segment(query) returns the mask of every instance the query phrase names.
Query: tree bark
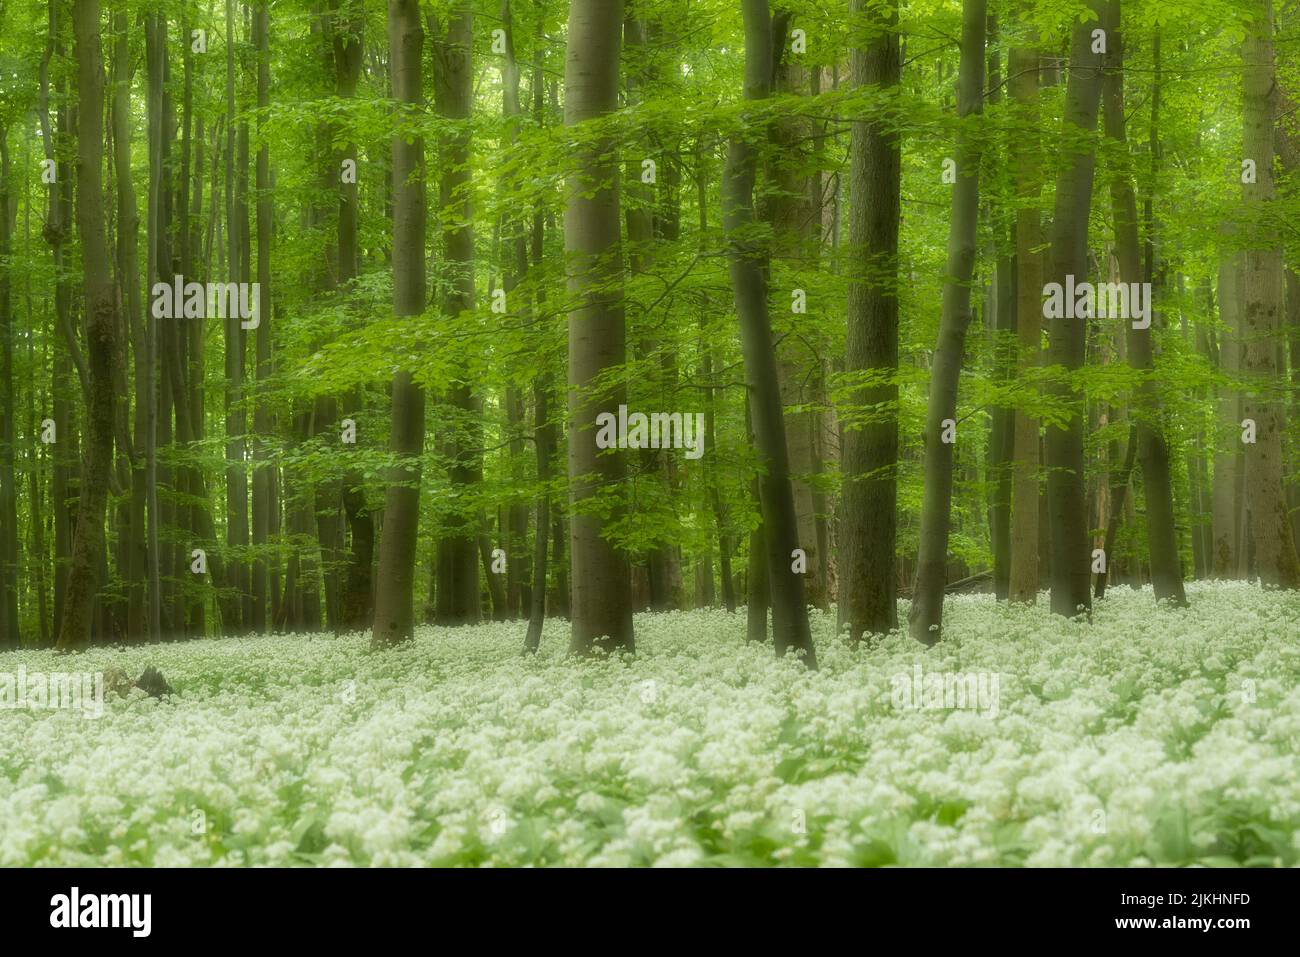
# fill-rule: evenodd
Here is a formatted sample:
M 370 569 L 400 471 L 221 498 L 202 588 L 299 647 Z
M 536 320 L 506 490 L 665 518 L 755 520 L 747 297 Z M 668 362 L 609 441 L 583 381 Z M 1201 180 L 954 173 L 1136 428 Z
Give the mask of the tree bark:
M 223 623 L 226 632 L 237 634 L 251 626 L 251 571 L 242 553 L 249 545 L 249 510 L 247 477 L 244 468 L 246 417 L 243 405 L 244 381 L 244 335 L 237 310 L 224 317 L 225 379 L 226 534 L 228 547 L 234 552 L 230 562 L 229 580 L 234 592 L 234 609 L 238 612 L 233 621 Z M 242 247 L 247 228 L 247 210 L 238 183 L 243 173 L 238 169 L 237 150 L 234 47 L 236 23 L 233 0 L 226 0 L 226 82 L 225 87 L 227 130 L 225 177 L 225 202 L 228 282 L 242 282 L 248 279 L 241 267 L 246 254 Z
M 349 542 L 344 569 L 340 576 L 339 617 L 341 631 L 359 631 L 372 621 L 374 602 L 372 569 L 374 554 L 374 520 L 366 505 L 363 474 L 356 468 L 349 468 L 343 478 L 342 499 Z M 342 97 L 355 97 L 363 60 L 365 19 L 362 0 L 339 0 L 332 36 L 334 51 L 336 94 Z M 343 161 L 357 162 L 358 144 L 350 141 L 343 147 L 336 174 L 339 183 L 337 248 L 339 286 L 347 291 L 357 276 L 359 268 L 359 196 L 356 176 L 344 181 L 341 173 Z M 344 415 L 354 419 L 363 409 L 362 394 L 357 390 L 348 394 L 342 404 Z
M 6 264 L 0 275 L 0 649 L 17 648 L 19 644 L 17 495 L 15 473 L 12 301 L 10 261 L 16 199 L 10 192 L 10 166 L 7 125 L 0 124 L 0 260 Z
M 1101 88 L 1101 54 L 1092 52 L 1092 31 L 1100 26 L 1094 16 L 1074 26 L 1065 101 L 1063 161 L 1057 176 L 1054 216 L 1051 230 L 1050 279 L 1065 286 L 1067 275 L 1082 283 L 1088 272 L 1087 237 L 1096 153 L 1090 136 L 1096 130 Z M 1091 555 L 1085 485 L 1083 401 L 1064 378 L 1056 378 L 1048 391 L 1068 406 L 1068 420 L 1064 427 L 1050 426 L 1046 433 L 1047 491 L 1051 546 L 1050 567 L 1052 612 L 1070 617 L 1091 611 Z M 1049 321 L 1048 364 L 1076 372 L 1085 362 L 1087 321 L 1060 317 Z
M 1163 413 L 1154 375 L 1152 335 L 1154 328 L 1154 303 L 1149 303 L 1153 313 L 1147 329 L 1134 328 L 1134 322 L 1124 319 L 1129 363 L 1143 376 L 1133 398 L 1132 412 L 1135 422 L 1138 457 L 1142 465 L 1147 515 L 1147 532 L 1153 587 L 1156 599 L 1186 605 L 1175 523 L 1169 450 L 1164 436 Z M 1106 0 L 1103 22 L 1107 38 L 1107 71 L 1103 82 L 1105 105 L 1105 135 L 1118 146 L 1111 168 L 1110 190 L 1116 237 L 1115 251 L 1121 283 L 1136 284 L 1142 281 L 1136 202 L 1125 130 L 1123 84 L 1123 42 L 1120 26 L 1120 0 Z
M 623 0 L 572 0 L 569 7 L 565 78 L 564 124 L 582 138 L 575 159 L 577 172 L 568 177 L 564 229 L 569 295 L 573 304 L 568 317 L 569 343 L 569 453 L 572 608 L 571 653 L 634 650 L 630 574 L 626 554 L 606 537 L 609 521 L 593 508 L 601 495 L 625 495 L 626 461 L 621 449 L 601 450 L 596 445 L 596 419 L 602 412 L 617 416 L 619 406 L 625 403 L 626 387 L 621 381 L 597 391 L 593 384 L 626 361 L 626 335 L 622 302 L 622 252 L 620 243 L 618 166 L 614 144 L 605 136 L 592 136 L 590 124 L 617 109 Z
M 64 610 L 57 645 L 60 651 L 83 647 L 90 641 L 92 614 L 104 544 L 104 513 L 113 454 L 114 401 L 113 374 L 117 323 L 104 218 L 101 167 L 104 150 L 103 109 L 104 79 L 100 39 L 100 9 L 98 0 L 73 0 L 74 53 L 77 67 L 78 117 L 77 218 L 83 258 L 89 391 L 86 456 Z
M 434 89 L 436 110 L 445 118 L 462 122 L 444 139 L 440 197 L 443 248 L 442 313 L 449 318 L 474 308 L 474 255 L 470 183 L 470 133 L 468 125 L 472 103 L 472 16 L 468 2 L 457 4 L 444 25 L 431 16 L 429 23 L 435 54 Z M 437 622 L 444 625 L 476 624 L 480 617 L 480 595 L 477 515 L 462 509 L 449 515 L 438 543 Z M 448 478 L 452 488 L 466 493 L 482 482 L 481 408 L 471 382 L 453 381 L 445 394 L 453 422 L 440 441 L 448 461 Z
M 839 539 L 841 548 L 839 610 L 841 628 L 847 625 L 851 641 L 897 629 L 897 526 L 898 388 L 899 312 L 897 293 L 901 174 L 901 146 L 895 125 L 884 116 L 872 121 L 855 121 L 851 132 L 849 190 L 849 245 L 859 264 L 848 287 L 848 331 L 846 371 L 866 373 L 876 381 L 852 394 L 852 401 L 872 410 L 863 424 L 844 427 L 841 462 L 843 481 Z M 864 0 L 852 0 L 855 16 L 869 10 L 869 32 L 851 53 L 854 84 L 873 87 L 892 97 L 902 74 L 896 8 L 884 19 Z
M 1016 322 L 1019 374 L 1024 380 L 1040 362 L 1042 319 L 1042 259 L 1039 250 L 1042 244 L 1041 214 L 1037 206 L 1042 184 L 1039 137 L 1028 134 L 1013 135 L 1009 148 L 1018 205 L 1015 225 L 1016 247 Z M 1010 601 L 1034 603 L 1038 590 L 1039 501 L 1040 495 L 1038 472 L 1040 439 L 1038 421 L 1023 409 L 1016 409 L 1014 422 L 1010 560 L 1008 594 Z M 1026 129 L 1038 129 L 1039 52 L 1033 46 L 1014 48 L 1009 55 L 1009 92 L 1021 113 Z
M 953 191 L 946 276 L 943 291 L 939 332 L 930 375 L 930 392 L 925 433 L 924 488 L 918 547 L 917 572 L 909 617 L 909 630 L 914 639 L 931 646 L 941 637 L 953 480 L 956 431 L 945 441 L 945 432 L 956 429 L 958 388 L 967 329 L 971 318 L 971 283 L 976 253 L 976 233 L 978 224 L 980 147 L 967 123 L 982 112 L 986 10 L 985 0 L 964 0 L 957 112 L 959 120 L 965 121 L 959 130 L 956 149 L 957 176 Z
M 1238 491 L 1242 470 L 1243 446 L 1241 442 L 1241 397 L 1234 384 L 1219 385 L 1217 397 L 1217 431 L 1213 467 L 1211 573 L 1214 578 L 1229 579 L 1241 577 L 1242 542 Z M 1234 250 L 1222 250 L 1219 255 L 1217 290 L 1220 323 L 1223 328 L 1218 337 L 1218 369 L 1224 375 L 1235 378 L 1240 370 L 1241 348 L 1239 336 L 1243 282 L 1244 255 Z M 1220 234 L 1227 242 L 1230 236 L 1225 228 Z
M 392 384 L 391 446 L 401 460 L 390 474 L 378 562 L 372 647 L 383 648 L 412 638 L 414 626 L 413 595 L 419 513 L 420 458 L 423 452 L 425 405 L 424 388 L 415 383 L 409 370 L 396 372 Z M 424 310 L 426 297 L 424 258 L 425 233 L 424 144 L 421 137 L 400 129 L 392 140 L 394 312 L 399 317 L 418 315 Z M 388 22 L 393 95 L 403 109 L 404 118 L 420 108 L 423 98 L 422 65 L 423 34 L 418 0 L 388 0 Z
M 1268 225 L 1253 225 L 1245 245 L 1242 376 L 1248 384 L 1242 414 L 1255 422 L 1256 442 L 1246 447 L 1246 502 L 1256 570 L 1262 585 L 1289 588 L 1300 588 L 1300 562 L 1297 558 L 1282 481 L 1282 419 L 1280 399 L 1273 394 L 1278 362 L 1278 337 L 1281 329 L 1283 282 L 1282 249 L 1275 231 Z M 1273 13 L 1271 0 L 1253 0 L 1249 8 L 1251 17 L 1243 47 L 1243 157 L 1256 162 L 1255 182 L 1243 184 L 1244 219 L 1253 224 L 1260 223 L 1275 200 L 1274 154 L 1275 150 Z
M 268 605 L 272 604 L 272 563 L 269 548 L 272 537 L 276 535 L 275 468 L 270 462 L 269 438 L 274 428 L 274 418 L 267 392 L 269 379 L 272 373 L 271 334 L 272 319 L 270 261 L 273 217 L 268 143 L 262 136 L 262 121 L 259 113 L 258 130 L 260 145 L 256 159 L 255 186 L 257 191 L 255 204 L 257 243 L 257 325 L 255 329 L 255 395 L 253 416 L 252 541 L 254 552 L 252 570 L 253 632 L 265 632 L 272 622 Z M 256 62 L 257 107 L 263 111 L 269 104 L 269 13 L 267 0 L 258 0 L 253 15 L 252 37 Z
M 751 236 L 754 220 L 754 189 L 759 154 L 746 129 L 730 138 L 722 186 L 723 226 L 738 317 L 746 380 L 760 470 L 759 482 L 772 610 L 772 628 L 777 655 L 794 652 L 812 669 L 816 664 L 801 576 L 793 570 L 792 559 L 799 544 L 797 519 L 790 476 L 782 406 L 767 298 L 763 251 Z M 773 80 L 773 26 L 767 0 L 742 0 L 745 40 L 744 99 L 753 102 L 768 98 Z

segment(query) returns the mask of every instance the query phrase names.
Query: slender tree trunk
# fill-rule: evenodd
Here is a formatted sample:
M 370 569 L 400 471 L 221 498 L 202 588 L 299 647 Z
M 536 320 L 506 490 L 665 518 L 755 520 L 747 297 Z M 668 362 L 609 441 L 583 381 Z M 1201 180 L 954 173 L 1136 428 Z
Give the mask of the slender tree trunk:
M 877 381 L 853 394 L 854 403 L 873 408 L 866 422 L 844 427 L 841 460 L 843 483 L 839 539 L 841 548 L 839 617 L 854 642 L 866 634 L 886 633 L 897 627 L 897 527 L 898 389 L 895 379 L 898 367 L 899 332 L 897 287 L 901 176 L 901 149 L 896 126 L 883 116 L 875 120 L 854 122 L 851 135 L 849 186 L 849 245 L 857 264 L 848 288 L 847 372 L 867 372 Z M 896 8 L 885 19 L 864 0 L 853 0 L 854 15 L 869 14 L 863 45 L 851 51 L 853 83 L 893 94 L 902 74 Z
M 717 469 L 711 463 L 706 466 L 706 480 L 710 502 L 718 530 L 719 562 L 723 603 L 728 612 L 734 612 L 736 604 L 732 567 L 733 539 L 729 529 L 730 524 L 728 512 L 718 485 Z M 701 374 L 706 382 L 705 407 L 705 442 L 707 448 L 716 449 L 716 396 L 719 390 L 712 384 L 714 377 L 713 350 L 712 345 L 702 339 L 700 344 L 701 358 Z
M 986 326 L 990 332 L 993 373 L 997 382 L 1008 383 L 1015 377 L 1017 369 L 1015 245 L 1012 172 L 1000 164 L 993 171 L 993 181 L 986 202 L 992 221 L 991 253 L 995 261 L 992 280 L 986 300 Z M 1011 514 L 1014 460 L 1015 410 L 1010 405 L 998 405 L 990 410 L 989 446 L 987 456 L 990 539 L 993 556 L 993 581 L 995 597 L 999 601 L 1008 600 L 1010 587 Z M 998 18 L 995 11 L 990 11 L 987 20 L 988 103 L 994 108 L 1002 99 L 1002 70 Z M 997 151 L 1010 153 L 1009 137 L 1004 134 L 997 137 Z
M 582 138 L 566 189 L 564 228 L 569 295 L 573 305 L 569 313 L 569 454 L 572 609 L 571 653 L 634 650 L 630 573 L 625 553 L 606 537 L 609 521 L 593 508 L 600 497 L 625 494 L 626 464 L 623 450 L 597 448 L 597 418 L 603 414 L 617 417 L 619 406 L 625 404 L 626 387 L 620 379 L 611 387 L 593 389 L 595 382 L 626 361 L 626 337 L 622 300 L 618 167 L 614 144 L 605 136 L 593 136 L 590 124 L 617 109 L 623 0 L 572 0 L 569 7 L 566 55 L 564 123 Z
M 182 198 L 182 273 L 187 280 L 208 281 L 209 271 L 202 259 L 202 222 L 205 150 L 203 117 L 194 115 L 194 84 L 195 62 L 191 43 L 192 31 L 187 21 L 181 30 L 184 47 L 184 133 L 182 179 L 185 187 Z M 181 575 L 189 577 L 193 547 L 201 547 L 208 555 L 209 579 L 219 586 L 224 585 L 224 564 L 215 552 L 216 541 L 211 537 L 212 520 L 209 513 L 207 477 L 201 465 L 188 469 L 188 490 L 192 503 L 189 510 L 189 542 L 179 555 Z M 204 369 L 205 317 L 188 318 L 179 335 L 184 346 L 186 393 L 185 402 L 188 413 L 187 431 L 191 442 L 198 448 L 204 437 Z M 202 589 L 194 588 L 189 613 L 191 632 L 200 637 L 207 635 L 206 596 Z
M 543 378 L 539 377 L 534 381 L 534 435 L 540 491 L 538 495 L 536 509 L 536 533 L 534 538 L 533 573 L 529 622 L 525 643 L 526 650 L 534 653 L 538 649 L 545 616 L 548 555 L 549 499 L 548 485 L 551 480 L 551 456 L 556 437 L 554 425 L 550 422 L 549 401 L 549 390 Z
M 508 505 L 507 533 L 504 547 L 508 557 L 506 590 L 509 618 L 531 615 L 529 589 L 524 573 L 523 555 L 528 535 L 529 515 L 526 500 L 516 496 Z M 506 118 L 512 144 L 517 143 L 521 114 L 519 91 L 521 73 L 515 57 L 513 22 L 509 0 L 502 0 L 502 18 L 505 28 L 507 54 L 504 72 L 503 113 Z M 506 219 L 510 245 L 502 284 L 511 310 L 519 309 L 519 304 L 513 301 L 519 284 L 527 278 L 529 264 L 527 220 L 525 214 Z M 525 401 L 522 391 L 513 386 L 507 386 L 505 399 L 510 465 L 515 489 L 523 484 Z M 530 317 L 526 302 L 520 313 Z
M 0 259 L 4 264 L 0 277 L 0 649 L 17 647 L 19 643 L 17 493 L 15 475 L 13 348 L 11 281 L 10 261 L 16 202 L 10 191 L 10 165 L 7 125 L 0 123 Z
M 377 575 L 372 646 L 379 649 L 412 638 L 414 626 L 413 594 L 419 514 L 420 459 L 423 453 L 425 402 L 423 387 L 415 383 L 409 370 L 396 372 L 392 384 L 392 449 L 402 460 L 392 471 L 387 493 Z M 424 148 L 423 138 L 401 129 L 392 141 L 394 311 L 398 318 L 422 313 L 426 298 L 424 259 L 425 231 Z M 394 97 L 405 111 L 417 112 L 423 100 L 422 62 L 423 36 L 418 0 L 389 0 L 388 15 L 391 72 Z
M 273 533 L 274 493 L 274 466 L 270 464 L 269 436 L 273 429 L 273 415 L 266 392 L 271 371 L 271 334 L 270 253 L 273 214 L 270 189 L 269 147 L 263 139 L 256 157 L 255 185 L 256 189 L 257 273 L 258 290 L 255 335 L 255 396 L 253 416 L 252 541 L 254 548 L 251 590 L 253 609 L 251 627 L 254 632 L 265 632 L 271 624 L 268 607 L 272 602 L 271 565 L 268 548 Z M 252 38 L 256 63 L 257 104 L 260 111 L 269 105 L 269 14 L 266 0 L 258 0 L 253 13 Z M 261 136 L 261 120 L 259 115 L 259 140 Z
M 722 187 L 723 223 L 740 331 L 740 336 L 760 470 L 759 481 L 776 652 L 799 654 L 810 668 L 817 667 L 801 577 L 791 562 L 798 547 L 798 526 L 790 477 L 785 430 L 764 273 L 763 250 L 752 238 L 755 182 L 759 153 L 745 131 L 730 139 Z M 742 0 L 745 35 L 744 94 L 746 101 L 761 101 L 770 95 L 773 81 L 773 26 L 767 0 Z
M 103 112 L 104 79 L 100 39 L 100 9 L 98 0 L 73 0 L 74 53 L 77 67 L 78 114 L 77 219 L 83 257 L 88 369 L 90 389 L 87 422 L 87 448 L 65 604 L 57 645 L 63 651 L 88 645 L 99 569 L 104 547 L 104 514 L 113 454 L 114 399 L 112 370 L 117 322 L 104 217 L 101 170 L 104 147 Z
M 225 378 L 226 531 L 228 547 L 238 552 L 231 558 L 229 580 L 235 594 L 236 618 L 223 624 L 228 633 L 239 633 L 251 627 L 251 573 L 245 557 L 237 551 L 245 551 L 249 543 L 249 512 L 247 476 L 244 469 L 246 416 L 243 404 L 244 382 L 244 337 L 238 310 L 230 309 L 224 319 Z M 236 160 L 247 158 L 239 152 L 235 119 L 236 115 L 235 58 L 234 53 L 236 24 L 234 0 L 226 0 L 225 13 L 226 39 L 226 81 L 225 86 L 227 135 L 225 177 L 225 202 L 228 281 L 239 283 L 249 279 L 240 266 L 247 256 L 242 247 L 247 228 L 247 210 L 241 196 L 239 183 L 244 174 Z
M 440 197 L 443 248 L 442 313 L 452 318 L 474 307 L 474 258 L 471 200 L 470 131 L 466 123 L 470 118 L 473 91 L 472 48 L 472 16 L 468 2 L 457 3 L 445 25 L 431 17 L 429 22 L 435 52 L 434 93 L 438 115 L 463 123 L 444 139 Z M 475 513 L 461 509 L 448 516 L 438 547 L 437 622 L 446 625 L 472 624 L 480 618 L 479 555 Z M 471 382 L 457 380 L 449 385 L 446 396 L 453 420 L 441 444 L 449 461 L 448 478 L 453 488 L 465 494 L 482 482 L 481 408 Z
M 66 94 L 66 82 L 61 76 L 54 85 L 59 109 L 56 129 L 51 120 L 49 66 L 53 59 L 64 55 L 60 21 L 61 3 L 49 0 L 47 43 L 40 69 L 39 116 L 46 163 L 52 164 L 56 174 L 48 186 L 46 223 L 43 234 L 50 247 L 55 280 L 54 305 L 55 337 L 51 389 L 51 401 L 57 434 L 52 453 L 50 496 L 53 513 L 54 564 L 53 575 L 52 631 L 56 639 L 60 632 L 72 542 L 72 516 L 76 507 L 71 466 L 78 458 L 76 407 L 71 400 L 71 351 L 76 344 L 71 335 L 72 290 L 68 271 L 64 267 L 64 249 L 70 228 L 69 211 L 72 204 L 72 171 L 68 161 L 56 153 L 56 143 L 66 143 L 75 113 Z M 46 561 L 43 548 L 39 553 L 41 562 Z
M 161 527 L 163 519 L 158 493 L 161 478 L 158 460 L 158 444 L 166 425 L 164 385 L 159 376 L 161 331 L 158 319 L 150 307 L 144 317 L 142 360 L 146 368 L 145 392 L 136 401 L 144 405 L 143 425 L 144 437 L 146 529 L 146 605 L 147 637 L 154 642 L 162 638 L 163 618 Z M 149 180 L 146 233 L 147 273 L 150 285 L 171 282 L 165 211 L 163 202 L 166 137 L 165 83 L 167 28 L 165 16 L 156 12 L 147 15 L 145 21 L 146 41 Z
M 1074 27 L 1065 100 L 1063 160 L 1057 176 L 1054 216 L 1051 231 L 1051 280 L 1065 286 L 1069 275 L 1077 282 L 1085 282 L 1088 270 L 1087 237 L 1096 153 L 1090 136 L 1096 129 L 1101 87 L 1101 53 L 1092 53 L 1092 32 L 1100 26 L 1094 17 Z M 1068 617 L 1091 612 L 1091 556 L 1085 488 L 1084 431 L 1085 416 L 1082 399 L 1063 378 L 1049 385 L 1049 393 L 1069 407 L 1067 424 L 1048 427 L 1046 435 L 1047 488 L 1051 546 L 1051 611 Z M 1085 361 L 1087 321 L 1062 315 L 1049 321 L 1048 363 L 1072 372 L 1081 368 Z
M 652 273 L 655 260 L 654 188 L 641 180 L 641 159 L 654 150 L 649 135 L 641 132 L 624 155 L 625 171 L 622 201 L 627 240 L 628 273 L 632 278 Z M 626 53 L 626 102 L 634 106 L 643 103 L 642 89 L 655 73 L 651 66 L 653 53 L 646 43 L 647 26 L 631 0 L 624 4 L 623 41 Z M 644 555 L 651 610 L 668 611 L 678 604 L 671 583 L 672 543 L 661 539 L 651 543 Z M 666 480 L 665 455 L 660 449 L 642 448 L 639 454 L 639 472 L 651 481 Z M 643 330 L 637 343 L 638 356 L 649 366 L 659 358 L 661 343 L 648 327 Z
M 366 505 L 363 473 L 353 466 L 343 477 L 342 500 L 349 541 L 344 570 L 341 574 L 339 605 L 340 629 L 347 631 L 361 630 L 371 622 L 373 609 L 374 520 Z M 359 273 L 359 199 L 357 178 L 342 176 L 343 163 L 355 164 L 358 157 L 357 143 L 347 142 L 339 159 L 338 180 L 339 184 L 337 249 L 339 286 L 347 291 Z M 340 4 L 334 23 L 332 38 L 334 50 L 336 93 L 342 97 L 354 97 L 362 69 L 365 19 L 362 0 L 339 0 Z M 342 404 L 345 415 L 354 421 L 363 408 L 360 390 L 349 393 Z
M 1155 598 L 1186 605 L 1175 523 L 1169 452 L 1163 433 L 1163 414 L 1154 376 L 1152 336 L 1154 321 L 1144 329 L 1133 328 L 1135 323 L 1125 318 L 1129 361 L 1143 377 L 1136 390 L 1133 403 L 1138 456 L 1142 466 L 1147 514 L 1147 532 Z M 1108 67 L 1104 83 L 1106 136 L 1117 144 L 1110 188 L 1116 236 L 1116 255 L 1121 283 L 1136 284 L 1142 281 L 1136 201 L 1130 170 L 1131 164 L 1126 141 L 1123 88 L 1123 46 L 1120 28 L 1120 0 L 1106 0 L 1103 22 L 1106 30 Z
M 747 640 L 761 642 L 768 641 L 768 623 L 771 600 L 768 554 L 759 477 L 755 475 L 750 484 L 750 494 L 758 514 L 758 521 L 749 535 L 746 583 L 746 622 Z M 747 395 L 745 399 L 745 418 L 747 439 L 752 447 L 754 442 L 752 406 Z
M 38 446 L 33 443 L 29 455 L 28 466 L 29 524 L 31 547 L 29 565 L 33 570 L 33 584 L 36 595 L 38 626 L 37 643 L 40 648 L 48 647 L 52 642 L 45 547 L 47 512 L 44 491 L 44 462 Z M 33 381 L 32 388 L 28 389 L 26 410 L 27 434 L 34 437 L 37 433 L 36 402 L 37 382 Z M 30 276 L 24 279 L 27 320 L 29 328 L 35 328 Z M 31 242 L 31 198 L 28 194 L 24 207 L 24 244 Z M 36 369 L 34 336 L 28 336 L 26 354 L 29 368 Z
M 786 411 L 784 424 L 797 523 L 798 545 L 805 553 L 807 569 L 802 578 L 806 603 L 828 611 L 830 594 L 826 563 L 820 548 L 818 494 L 813 480 L 819 471 L 817 437 L 822 427 L 822 415 L 815 407 L 822 402 L 820 366 L 823 360 L 812 336 L 820 325 L 815 304 L 812 313 L 791 315 L 786 321 L 794 334 L 780 336 L 776 348 L 777 370 L 783 408 L 814 406 L 806 411 Z M 813 122 L 795 112 L 779 113 L 769 126 L 771 147 L 761 158 L 771 187 L 758 201 L 759 215 L 772 229 L 771 254 L 795 277 L 818 270 L 822 232 L 820 181 Z M 773 91 L 779 95 L 808 96 L 820 67 L 808 67 L 790 53 L 786 35 L 791 16 L 779 3 L 773 19 Z
M 914 639 L 932 645 L 941 637 L 953 479 L 958 390 L 966 333 L 971 317 L 970 290 L 976 252 L 976 232 L 978 223 L 980 147 L 968 126 L 960 128 L 956 150 L 957 175 L 953 190 L 947 266 L 939 331 L 930 377 L 930 392 L 925 435 L 924 489 L 918 547 L 917 573 L 909 618 L 909 630 Z M 964 0 L 958 91 L 958 118 L 963 119 L 982 112 L 985 16 L 985 0 Z
M 1107 558 L 1106 570 L 1097 574 L 1093 598 L 1100 600 L 1104 597 L 1110 574 L 1114 567 L 1113 556 L 1119 527 L 1124 514 L 1133 466 L 1138 449 L 1137 424 L 1131 424 L 1123 460 L 1119 470 L 1112 474 L 1110 489 L 1110 513 L 1106 528 L 1103 546 L 1103 553 Z
M 1042 259 L 1038 250 L 1042 244 L 1041 216 L 1037 204 L 1042 187 L 1038 137 L 1019 132 L 1011 138 L 1009 148 L 1018 205 L 1015 225 L 1016 247 L 1016 323 L 1019 373 L 1023 380 L 1039 363 L 1042 323 Z M 1008 597 L 1013 602 L 1034 602 L 1038 591 L 1039 485 L 1038 472 L 1040 439 L 1038 421 L 1023 409 L 1016 409 L 1014 424 L 1010 559 Z M 1039 52 L 1033 46 L 1013 48 L 1009 56 L 1009 91 L 1029 131 L 1038 129 Z
M 1241 442 L 1241 396 L 1232 384 L 1219 386 L 1217 398 L 1217 430 L 1213 467 L 1211 573 L 1214 578 L 1240 578 L 1242 548 L 1238 491 L 1242 469 L 1243 446 Z M 1225 376 L 1236 377 L 1240 370 L 1241 345 L 1239 337 L 1241 305 L 1243 301 L 1243 254 L 1226 249 L 1219 254 L 1217 294 L 1221 330 L 1218 340 L 1218 368 Z M 1220 235 L 1226 239 L 1229 235 L 1226 229 Z

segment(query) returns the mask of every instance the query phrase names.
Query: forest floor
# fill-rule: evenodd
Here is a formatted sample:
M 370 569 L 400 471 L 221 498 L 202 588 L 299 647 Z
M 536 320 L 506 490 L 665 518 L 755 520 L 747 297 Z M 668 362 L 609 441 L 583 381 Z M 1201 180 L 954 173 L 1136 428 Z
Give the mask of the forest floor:
M 160 669 L 176 692 L 168 699 L 106 693 L 99 718 L 92 707 L 0 710 L 0 865 L 415 864 L 933 864 L 942 865 L 1295 864 L 1300 854 L 1300 598 L 1241 583 L 1189 584 L 1190 609 L 1156 608 L 1149 591 L 1111 590 L 1089 624 L 1054 618 L 1045 606 L 1009 608 L 984 595 L 949 598 L 943 642 L 927 651 L 899 633 L 855 650 L 835 635 L 833 616 L 814 617 L 819 672 L 745 642 L 744 614 L 712 610 L 637 616 L 637 657 L 584 662 L 565 658 L 566 622 L 549 622 L 537 658 L 524 656 L 522 622 L 452 629 L 424 627 L 407 647 L 372 655 L 365 635 L 270 636 L 90 651 L 70 658 L 37 651 L 0 654 L 0 674 L 40 681 L 35 672 Z

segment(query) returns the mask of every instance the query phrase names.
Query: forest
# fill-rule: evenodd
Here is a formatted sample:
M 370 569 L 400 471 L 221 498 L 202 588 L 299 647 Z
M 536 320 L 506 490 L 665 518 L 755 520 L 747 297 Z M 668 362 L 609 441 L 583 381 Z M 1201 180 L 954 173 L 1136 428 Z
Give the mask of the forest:
M 1300 4 L 1293 0 L 91 0 L 0 0 L 0 707 L 0 864 L 939 865 L 1293 864 L 1300 860 L 1300 558 Z

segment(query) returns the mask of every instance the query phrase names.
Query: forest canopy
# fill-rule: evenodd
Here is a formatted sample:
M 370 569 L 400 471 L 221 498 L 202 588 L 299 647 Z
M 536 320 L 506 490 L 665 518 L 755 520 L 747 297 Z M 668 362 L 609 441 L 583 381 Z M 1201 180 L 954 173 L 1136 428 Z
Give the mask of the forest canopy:
M 1085 618 L 1109 584 L 1150 585 L 1154 600 L 1184 605 L 1187 580 L 1251 578 L 1266 586 L 1299 587 L 1300 244 L 1296 234 L 1300 4 L 1268 1 L 848 0 L 314 0 L 194 2 L 3 0 L 0 88 L 0 648 L 47 648 L 281 632 L 370 632 L 376 649 L 408 640 L 417 625 L 528 620 L 519 642 L 535 651 L 547 615 L 570 620 L 570 651 L 634 649 L 633 611 L 743 607 L 750 636 L 816 664 L 808 608 L 831 612 L 851 641 L 871 640 L 900 626 L 928 645 L 941 640 L 945 594 L 975 590 Z

